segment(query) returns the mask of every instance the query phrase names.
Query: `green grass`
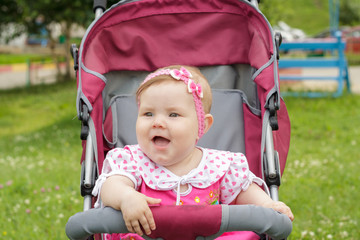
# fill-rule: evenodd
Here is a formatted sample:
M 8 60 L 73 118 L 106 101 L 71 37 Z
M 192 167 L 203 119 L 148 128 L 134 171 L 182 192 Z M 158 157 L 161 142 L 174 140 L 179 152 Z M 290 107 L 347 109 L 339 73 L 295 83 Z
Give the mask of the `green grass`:
M 347 59 L 349 65 L 360 65 L 360 54 L 351 53 L 347 53 L 346 55 L 346 59 Z
M 0 229 L 0 239 L 66 239 L 64 232 L 64 226 L 70 216 L 76 212 L 81 211 L 81 199 L 79 195 L 79 163 L 81 151 L 79 136 L 79 123 L 76 118 L 75 102 L 76 83 L 71 82 L 49 86 L 39 86 L 28 89 L 19 89 L 0 92 L 0 147 L 1 151 L 0 158 L 0 216 L 1 220 Z
M 309 0 L 291 1 L 277 0 L 274 2 L 278 4 L 277 8 L 273 10 L 273 12 L 266 13 L 266 16 L 272 25 L 276 25 L 278 20 L 284 21 L 290 26 L 294 28 L 298 28 L 303 30 L 307 34 L 311 36 L 320 32 L 328 28 L 330 23 L 329 13 L 328 0 Z M 263 5 L 271 5 L 272 1 L 267 2 L 263 1 L 265 2 L 260 2 L 260 9 L 262 9 Z
M 290 239 L 358 239 L 360 232 L 358 225 L 360 214 L 356 207 L 360 195 L 357 189 L 357 184 L 360 179 L 358 171 L 360 164 L 360 152 L 358 147 L 360 140 L 360 129 L 357 125 L 360 121 L 360 96 L 354 95 L 346 95 L 340 98 L 307 99 L 297 98 L 286 98 L 287 105 L 292 125 L 292 133 L 290 150 L 281 190 L 282 199 L 290 205 L 296 216 L 293 233 Z
M 0 53 L 0 65 L 6 64 L 10 64 L 27 63 L 28 61 L 35 62 L 41 62 L 45 63 L 52 62 L 53 60 L 51 57 L 51 56 L 42 55 L 38 54 L 16 54 Z M 64 59 L 59 59 L 62 60 Z
M 60 84 L 7 91 L 0 91 L 0 185 L 0 239 L 66 239 L 64 229 L 68 218 L 82 209 L 82 200 L 79 194 L 79 179 L 80 169 L 79 162 L 81 151 L 79 135 L 79 121 L 74 118 L 76 114 L 75 106 L 76 82 L 68 82 Z M 358 209 L 358 202 L 360 195 L 358 190 L 360 155 L 359 147 L 360 137 L 360 95 L 345 95 L 340 98 L 302 99 L 304 98 L 285 98 L 291 120 L 292 132 L 290 151 L 280 190 L 280 199 L 291 207 L 295 215 L 292 234 L 289 239 L 358 239 L 360 232 L 358 227 L 360 216 Z

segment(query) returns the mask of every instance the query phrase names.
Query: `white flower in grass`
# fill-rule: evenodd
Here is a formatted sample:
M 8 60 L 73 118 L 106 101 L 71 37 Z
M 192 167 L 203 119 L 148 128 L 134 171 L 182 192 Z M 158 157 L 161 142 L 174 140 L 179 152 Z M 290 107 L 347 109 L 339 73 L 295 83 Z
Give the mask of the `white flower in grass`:
M 27 206 L 28 205 L 30 204 L 30 200 L 29 199 L 25 199 L 24 202 Z
M 30 152 L 35 152 L 36 148 L 33 146 L 29 146 L 28 149 Z
M 28 170 L 32 170 L 35 166 L 34 164 L 29 164 L 27 167 Z
M 326 237 L 328 238 L 326 239 L 333 239 L 333 236 L 330 234 L 329 233 Z
M 50 201 L 50 197 L 48 196 L 46 196 L 44 200 L 45 203 L 48 203 Z
M 302 238 L 306 236 L 308 233 L 306 230 L 301 232 L 301 236 Z
M 17 204 L 13 207 L 13 211 L 16 213 L 17 213 L 21 206 L 19 205 L 21 204 Z
M 44 165 L 45 163 L 43 160 L 38 162 L 38 166 L 40 166 L 40 167 Z

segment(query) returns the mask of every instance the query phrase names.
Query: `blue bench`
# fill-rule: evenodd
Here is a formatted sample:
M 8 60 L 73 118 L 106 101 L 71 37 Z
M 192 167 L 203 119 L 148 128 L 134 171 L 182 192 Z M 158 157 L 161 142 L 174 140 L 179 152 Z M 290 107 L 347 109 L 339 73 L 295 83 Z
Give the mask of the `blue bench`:
M 318 92 L 308 92 L 304 93 L 288 92 L 284 92 L 284 95 L 298 95 L 310 97 L 319 97 L 327 95 L 331 95 L 335 97 L 341 96 L 343 92 L 343 86 L 345 80 L 348 92 L 350 92 L 350 85 L 347 62 L 344 53 L 344 51 L 346 44 L 341 38 L 341 33 L 337 32 L 335 38 L 327 40 L 315 39 L 299 42 L 283 42 L 280 47 L 280 51 L 288 52 L 295 51 L 322 51 L 324 52 L 329 51 L 332 53 L 332 57 L 309 57 L 301 59 L 287 58 L 279 59 L 279 69 L 296 68 L 338 68 L 338 75 L 334 76 L 311 76 L 289 75 L 280 75 L 280 80 L 288 80 L 292 81 L 307 80 L 332 80 L 337 81 L 337 89 L 334 93 Z

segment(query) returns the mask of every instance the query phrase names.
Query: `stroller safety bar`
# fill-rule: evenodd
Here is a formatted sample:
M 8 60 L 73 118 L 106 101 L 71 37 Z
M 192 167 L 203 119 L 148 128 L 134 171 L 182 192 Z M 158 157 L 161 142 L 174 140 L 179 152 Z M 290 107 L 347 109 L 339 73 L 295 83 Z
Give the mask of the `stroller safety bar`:
M 174 240 L 181 239 L 214 239 L 225 232 L 236 231 L 253 231 L 260 234 L 264 233 L 273 239 L 283 239 L 288 237 L 292 230 L 292 222 L 287 216 L 277 212 L 272 209 L 251 205 L 218 205 L 200 206 L 189 205 L 185 206 L 161 206 L 151 207 L 157 228 L 150 236 L 151 238 L 146 237 L 146 239 L 170 239 Z M 66 233 L 70 240 L 75 240 L 85 239 L 90 236 L 97 233 L 128 233 L 121 211 L 115 210 L 109 207 L 104 208 L 92 209 L 84 212 L 80 212 L 69 218 L 66 227 Z M 171 215 L 171 220 L 168 219 Z

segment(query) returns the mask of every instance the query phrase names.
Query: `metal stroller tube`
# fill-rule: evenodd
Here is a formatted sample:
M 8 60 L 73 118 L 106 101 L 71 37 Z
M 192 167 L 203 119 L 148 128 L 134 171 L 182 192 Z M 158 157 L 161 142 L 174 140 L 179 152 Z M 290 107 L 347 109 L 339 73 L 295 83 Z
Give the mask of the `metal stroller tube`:
M 266 175 L 266 180 L 269 187 L 270 193 L 271 198 L 275 201 L 279 201 L 278 190 L 278 185 L 271 181 L 280 177 L 280 173 L 278 172 L 279 168 L 277 163 L 278 157 L 276 160 L 277 154 L 274 150 L 273 136 L 272 132 L 272 128 L 269 122 L 268 122 L 266 127 L 265 136 L 265 151 L 267 171 L 265 171 Z
M 257 8 L 259 8 L 259 4 L 260 0 L 250 0 L 248 1 L 252 4 Z
M 212 235 L 195 237 L 190 239 L 214 239 L 223 233 L 229 231 L 253 231 L 257 233 L 264 233 L 273 239 L 284 239 L 292 232 L 292 222 L 286 215 L 279 213 L 272 209 L 251 205 L 218 205 L 216 206 L 192 206 L 196 211 L 200 210 L 204 213 L 214 210 L 220 210 L 221 214 L 217 216 L 222 217 L 217 223 L 221 222 L 221 225 L 207 226 L 207 229 L 215 230 L 214 233 L 218 228 L 218 232 Z M 76 240 L 85 239 L 90 236 L 97 233 L 127 233 L 128 231 L 123 220 L 122 213 L 109 207 L 93 209 L 75 214 L 74 216 L 70 217 L 66 225 L 66 233 L 70 240 Z M 169 216 L 176 218 L 184 211 L 181 206 L 161 206 L 152 208 L 155 220 L 163 217 L 157 218 L 160 212 L 158 210 L 166 213 L 165 218 Z M 187 227 L 202 218 L 200 215 L 198 219 L 186 214 L 187 221 L 181 221 L 176 223 L 176 228 L 180 231 L 186 231 Z M 161 233 L 156 232 L 160 229 L 166 229 L 162 232 L 168 233 L 169 225 L 174 219 L 171 221 L 163 221 L 157 222 L 157 230 L 154 231 L 151 236 L 155 236 L 155 239 L 159 239 Z M 169 238 L 173 240 L 182 238 L 182 236 L 175 235 Z M 208 224 L 206 220 L 205 222 L 199 224 Z
M 91 135 L 92 134 L 88 134 L 86 142 L 86 149 L 87 149 L 84 162 L 84 179 L 81 179 L 85 182 L 83 182 L 84 188 L 91 190 L 94 185 L 94 181 L 95 177 L 93 173 L 93 171 L 95 163 L 93 158 L 94 154 L 93 149 L 93 141 Z M 84 211 L 89 210 L 91 207 L 92 199 L 92 195 L 88 193 L 84 195 Z
M 95 12 L 95 17 L 96 19 L 101 16 L 104 11 L 106 10 L 107 4 L 107 0 L 94 0 L 93 8 L 94 14 Z

